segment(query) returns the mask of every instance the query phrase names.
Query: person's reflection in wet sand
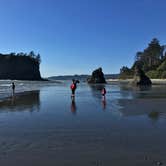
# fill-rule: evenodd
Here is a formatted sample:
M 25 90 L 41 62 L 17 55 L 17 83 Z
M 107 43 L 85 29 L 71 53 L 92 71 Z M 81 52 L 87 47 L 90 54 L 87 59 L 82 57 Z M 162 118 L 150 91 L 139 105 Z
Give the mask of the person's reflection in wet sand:
M 76 114 L 77 107 L 76 106 L 75 100 L 72 100 L 71 105 L 71 112 L 74 114 Z
M 12 106 L 15 105 L 15 98 L 14 94 L 11 98 L 11 104 Z
M 38 91 L 31 91 L 18 94 L 10 97 L 4 100 L 0 101 L 0 112 L 5 110 L 10 111 L 18 111 L 16 112 L 22 111 L 26 111 L 24 110 L 31 112 L 35 111 L 39 111 L 40 109 L 40 91 L 36 90 Z
M 104 112 L 106 108 L 106 97 L 104 95 L 102 98 L 102 106 Z

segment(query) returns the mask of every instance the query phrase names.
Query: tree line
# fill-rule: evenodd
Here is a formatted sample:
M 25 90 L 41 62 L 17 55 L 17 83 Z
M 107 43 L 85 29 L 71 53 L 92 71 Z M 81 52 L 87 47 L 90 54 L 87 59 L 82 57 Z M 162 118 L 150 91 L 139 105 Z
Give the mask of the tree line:
M 11 52 L 10 54 L 6 54 L 8 56 L 14 57 L 15 56 L 25 56 L 29 57 L 34 60 L 40 64 L 41 62 L 41 57 L 39 53 L 37 54 L 34 53 L 34 51 L 30 51 L 29 53 L 22 53 L 24 52 L 17 53 Z M 0 54 L 0 55 L 4 55 L 4 54 Z
M 166 45 L 160 45 L 160 43 L 158 39 L 156 38 L 154 38 L 143 51 L 138 51 L 135 56 L 135 60 L 134 63 L 131 68 L 126 67 L 128 66 L 123 66 L 120 70 L 120 78 L 132 78 L 134 74 L 134 71 L 136 67 L 140 68 L 151 78 L 166 78 L 166 54 L 165 49 L 166 51 Z

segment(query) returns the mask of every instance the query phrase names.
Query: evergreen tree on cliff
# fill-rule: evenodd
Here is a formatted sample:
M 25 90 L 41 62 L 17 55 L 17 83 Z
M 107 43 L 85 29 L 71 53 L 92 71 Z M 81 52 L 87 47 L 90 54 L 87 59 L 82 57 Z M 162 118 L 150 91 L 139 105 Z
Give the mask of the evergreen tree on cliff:
M 145 51 L 139 51 L 137 52 L 135 57 L 135 61 L 132 67 L 130 68 L 122 67 L 120 71 L 120 78 L 131 78 L 135 72 L 135 68 L 137 67 L 141 69 L 151 77 L 154 76 L 154 78 L 161 78 L 159 77 L 163 74 L 159 71 L 157 71 L 158 67 L 165 61 L 166 61 L 166 55 L 164 54 L 165 46 L 161 46 L 158 39 L 156 38 L 154 38 L 148 45 L 148 47 L 143 50 Z
M 140 67 L 146 72 L 150 70 L 155 69 L 161 62 L 163 53 L 163 49 L 162 46 L 160 46 L 158 39 L 154 38 L 149 44 L 147 48 L 142 52 L 140 52 L 140 51 L 136 53 L 136 60 L 132 68 L 135 68 L 135 66 L 139 65 L 139 67 Z

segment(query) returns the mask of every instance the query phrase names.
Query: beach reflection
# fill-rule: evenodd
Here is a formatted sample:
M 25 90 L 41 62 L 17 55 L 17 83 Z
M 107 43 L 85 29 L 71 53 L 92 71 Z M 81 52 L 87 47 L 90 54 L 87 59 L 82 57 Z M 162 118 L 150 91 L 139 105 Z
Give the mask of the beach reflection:
M 96 99 L 100 99 L 101 100 L 102 99 L 101 90 L 106 87 L 105 86 L 104 84 L 95 84 L 93 85 L 89 85 L 89 86 L 91 89 L 92 94 Z
M 144 98 L 139 98 L 137 99 L 130 100 L 126 99 L 120 99 L 119 98 L 118 103 L 121 107 L 122 108 L 118 110 L 122 113 L 123 116 L 134 116 L 147 115 L 150 119 L 157 120 L 161 118 L 161 117 L 164 118 L 166 117 L 166 112 L 164 108 L 165 108 L 166 99 L 156 99 L 150 98 L 152 99 Z
M 154 112 L 150 112 L 148 115 L 148 117 L 154 121 L 157 121 L 159 119 L 160 113 L 161 112 L 152 111 Z
M 77 109 L 76 105 L 75 100 L 72 100 L 71 105 L 71 112 L 74 114 L 76 114 Z
M 148 98 L 153 98 L 157 99 L 166 98 L 166 88 L 161 86 L 132 86 L 134 87 L 128 86 L 122 86 L 124 85 L 120 86 L 120 92 L 122 97 L 125 98 L 136 99 L 140 98 L 141 99 L 145 98 L 150 99 Z
M 102 96 L 101 92 L 103 88 L 106 88 L 105 84 L 96 84 L 92 85 L 89 85 L 91 89 L 92 95 L 97 101 L 97 102 L 101 102 L 101 105 L 104 112 L 106 109 L 106 97 L 104 96 Z
M 106 97 L 103 97 L 102 100 L 102 106 L 104 112 L 106 109 Z
M 13 96 L 12 97 L 0 102 L 0 112 L 5 111 L 26 111 L 24 110 L 32 112 L 35 110 L 39 111 L 40 107 L 40 91 L 38 90 L 36 91 L 25 92 L 25 93 Z

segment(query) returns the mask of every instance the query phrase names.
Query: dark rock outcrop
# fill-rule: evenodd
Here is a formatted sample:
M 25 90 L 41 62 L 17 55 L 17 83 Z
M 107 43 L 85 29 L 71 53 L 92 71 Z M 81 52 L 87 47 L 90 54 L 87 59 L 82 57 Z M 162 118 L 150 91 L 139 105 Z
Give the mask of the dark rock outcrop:
M 43 80 L 41 77 L 40 73 L 39 68 L 40 63 L 36 60 L 38 59 L 28 56 L 13 56 L 9 54 L 6 55 L 0 54 L 0 79 L 4 79 L 19 80 Z
M 142 69 L 138 67 L 135 67 L 135 74 L 133 82 L 134 85 L 139 86 L 150 86 L 152 83 L 150 79 L 148 78 L 150 77 L 147 77 Z
M 97 68 L 99 69 L 94 70 L 92 73 L 91 77 L 87 79 L 87 82 L 90 83 L 106 83 L 106 79 L 105 81 L 104 75 L 102 71 L 102 68 Z

